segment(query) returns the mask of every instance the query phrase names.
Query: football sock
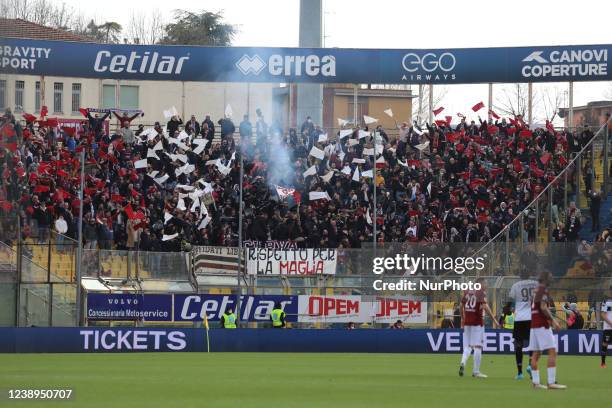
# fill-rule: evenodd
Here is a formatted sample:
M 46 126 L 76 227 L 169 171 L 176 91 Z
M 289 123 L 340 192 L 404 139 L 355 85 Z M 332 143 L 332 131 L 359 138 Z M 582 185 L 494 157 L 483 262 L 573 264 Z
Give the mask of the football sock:
M 517 365 L 518 374 L 522 374 L 523 356 L 522 348 L 518 347 L 516 347 L 515 350 L 516 365 Z
M 461 361 L 462 366 L 463 365 L 465 365 L 471 353 L 472 348 L 468 346 L 467 345 L 464 349 Z
M 475 373 L 475 374 L 480 372 L 480 366 L 482 354 L 482 349 L 480 348 L 475 348 L 474 351 L 474 360 L 473 373 Z
M 606 363 L 607 347 L 607 345 L 602 345 L 600 353 L 601 357 L 601 363 L 604 364 Z
M 533 384 L 540 384 L 540 381 L 539 370 L 532 370 L 532 378 Z
M 548 384 L 554 384 L 556 381 L 556 367 L 548 367 L 547 371 L 548 373 L 548 379 L 547 377 Z

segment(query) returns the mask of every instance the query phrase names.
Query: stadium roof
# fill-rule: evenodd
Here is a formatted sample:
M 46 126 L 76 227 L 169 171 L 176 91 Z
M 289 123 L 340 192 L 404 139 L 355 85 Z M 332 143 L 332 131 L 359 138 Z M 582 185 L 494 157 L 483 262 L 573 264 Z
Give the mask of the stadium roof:
M 21 19 L 12 19 L 0 18 L 0 38 L 19 38 L 45 40 L 76 41 L 77 42 L 94 42 L 88 37 L 70 32 L 65 30 L 49 27 Z

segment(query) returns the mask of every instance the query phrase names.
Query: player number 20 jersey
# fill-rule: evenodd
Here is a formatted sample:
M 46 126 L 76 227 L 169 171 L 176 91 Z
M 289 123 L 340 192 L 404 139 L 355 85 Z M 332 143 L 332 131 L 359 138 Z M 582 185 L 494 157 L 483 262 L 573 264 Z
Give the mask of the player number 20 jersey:
M 466 291 L 462 300 L 464 307 L 464 326 L 483 326 L 484 324 L 483 318 L 484 304 L 486 301 L 486 294 L 481 290 L 470 290 Z

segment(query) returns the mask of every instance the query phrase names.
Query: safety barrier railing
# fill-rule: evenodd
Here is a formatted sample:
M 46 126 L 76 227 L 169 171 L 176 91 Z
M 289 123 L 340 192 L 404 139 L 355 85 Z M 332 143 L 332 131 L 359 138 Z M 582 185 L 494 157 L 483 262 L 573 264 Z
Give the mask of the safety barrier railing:
M 500 243 L 518 243 L 523 244 L 528 242 L 543 243 L 558 241 L 578 241 L 580 230 L 584 217 L 579 209 L 587 207 L 589 195 L 595 193 L 600 194 L 604 201 L 609 193 L 610 171 L 609 166 L 610 142 L 609 129 L 612 121 L 609 121 L 600 127 L 591 139 L 568 162 L 565 168 L 550 181 L 524 208 L 489 241 L 479 248 L 478 253 L 494 250 L 493 246 Z M 508 249 L 501 245 L 502 255 L 508 258 Z

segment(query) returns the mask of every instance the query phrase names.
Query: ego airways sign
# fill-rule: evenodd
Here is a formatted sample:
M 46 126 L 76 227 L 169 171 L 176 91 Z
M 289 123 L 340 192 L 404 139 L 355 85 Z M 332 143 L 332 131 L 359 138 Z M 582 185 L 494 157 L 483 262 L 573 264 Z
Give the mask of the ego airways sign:
M 426 53 L 421 56 L 415 53 L 409 53 L 404 56 L 402 60 L 402 67 L 408 72 L 415 72 L 420 70 L 431 73 L 439 69 L 441 72 L 450 72 L 455 68 L 456 62 L 456 57 L 451 53 L 445 52 L 441 54 L 431 53 Z

